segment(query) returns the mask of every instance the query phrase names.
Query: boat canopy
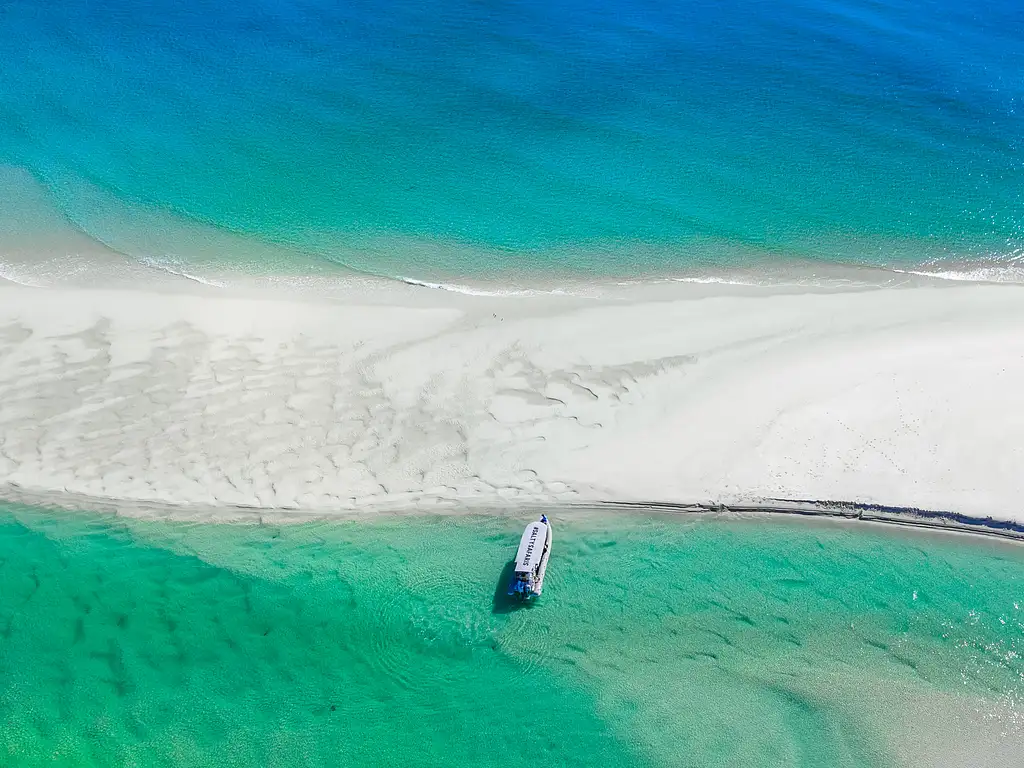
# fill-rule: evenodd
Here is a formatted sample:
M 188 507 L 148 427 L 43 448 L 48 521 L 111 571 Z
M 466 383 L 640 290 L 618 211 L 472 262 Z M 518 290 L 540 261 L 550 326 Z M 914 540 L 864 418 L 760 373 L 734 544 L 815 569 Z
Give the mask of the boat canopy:
M 540 522 L 534 522 L 529 525 L 524 532 L 515 559 L 515 569 L 516 573 L 525 572 L 533 572 L 540 563 L 547 537 L 547 524 Z

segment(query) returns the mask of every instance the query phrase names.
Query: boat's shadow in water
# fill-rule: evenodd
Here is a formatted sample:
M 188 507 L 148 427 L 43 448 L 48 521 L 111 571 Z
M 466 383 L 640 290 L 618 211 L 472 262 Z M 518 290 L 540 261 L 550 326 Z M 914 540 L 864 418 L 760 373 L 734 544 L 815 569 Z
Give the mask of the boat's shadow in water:
M 506 614 L 531 607 L 532 603 L 507 594 L 509 584 L 514 573 L 515 560 L 510 560 L 504 565 L 495 587 L 492 605 L 492 614 Z

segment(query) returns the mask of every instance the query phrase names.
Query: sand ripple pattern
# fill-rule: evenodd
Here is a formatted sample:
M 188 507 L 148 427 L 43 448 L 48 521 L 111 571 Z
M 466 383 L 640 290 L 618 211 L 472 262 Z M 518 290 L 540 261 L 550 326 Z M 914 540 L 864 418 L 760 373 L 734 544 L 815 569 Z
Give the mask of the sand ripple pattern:
M 536 472 L 501 466 L 484 477 L 472 470 L 470 452 L 481 448 L 467 432 L 485 422 L 499 423 L 490 409 L 502 412 L 506 420 L 517 418 L 503 401 L 521 399 L 532 409 L 543 396 L 513 389 L 522 370 L 532 380 L 544 376 L 521 351 L 509 348 L 494 355 L 487 378 L 471 386 L 469 372 L 439 374 L 414 389 L 398 388 L 375 371 L 393 341 L 415 345 L 418 335 L 442 325 L 452 313 L 413 313 L 395 330 L 370 327 L 345 338 L 317 327 L 319 337 L 264 327 L 255 334 L 214 335 L 185 319 L 144 330 L 100 316 L 71 318 L 67 332 L 40 333 L 22 321 L 0 325 L 0 476 L 17 486 L 83 493 L 97 497 L 275 508 L 321 509 L 372 504 L 374 500 L 399 497 L 520 496 L 543 497 L 566 494 L 567 485 L 538 481 Z M 514 429 L 505 426 L 503 439 L 490 439 L 483 450 L 497 454 L 516 438 Z M 540 411 L 547 416 L 554 405 L 566 420 L 579 421 L 564 401 L 549 400 Z M 590 399 L 596 396 L 570 380 L 581 379 L 580 371 L 562 371 L 559 376 Z M 129 360 L 117 359 L 126 338 L 132 347 Z
M 1024 301 L 1017 287 L 967 286 L 788 296 L 758 295 L 621 303 L 574 298 L 516 299 L 499 306 L 486 297 L 455 306 L 360 306 L 118 292 L 43 290 L 15 286 L 0 288 L 0 487 L 151 503 L 324 511 L 365 509 L 380 505 L 589 499 L 695 501 L 759 497 L 828 498 L 1004 515 L 1024 493 L 1024 406 Z M 969 446 L 1002 445 L 995 460 Z

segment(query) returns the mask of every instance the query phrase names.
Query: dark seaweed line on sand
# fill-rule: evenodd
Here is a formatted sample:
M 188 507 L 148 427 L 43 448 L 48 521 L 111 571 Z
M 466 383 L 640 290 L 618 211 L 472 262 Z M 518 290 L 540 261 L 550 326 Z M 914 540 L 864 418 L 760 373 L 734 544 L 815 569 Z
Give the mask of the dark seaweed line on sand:
M 175 504 L 26 489 L 12 483 L 0 484 L 0 501 L 55 510 L 81 510 L 120 515 L 182 520 L 186 522 L 210 522 L 251 524 L 297 522 L 338 519 L 368 519 L 375 514 L 494 514 L 557 513 L 558 509 L 589 511 L 649 512 L 742 517 L 746 515 L 779 514 L 861 521 L 993 536 L 1024 542 L 1024 522 L 976 516 L 956 512 L 848 501 L 768 498 L 734 503 L 594 500 L 542 502 L 538 501 L 487 503 L 476 500 L 455 501 L 430 499 L 426 505 L 410 500 L 396 504 L 330 511 L 295 508 L 264 508 L 241 505 L 200 506 Z
M 644 510 L 686 514 L 713 514 L 741 516 L 745 514 L 781 514 L 837 518 L 996 536 L 1024 541 L 1024 523 L 987 517 L 979 517 L 956 512 L 868 503 L 827 500 L 793 499 L 771 499 L 758 502 L 743 502 L 724 504 L 703 503 L 683 504 L 660 502 L 603 502 L 587 506 L 622 509 Z

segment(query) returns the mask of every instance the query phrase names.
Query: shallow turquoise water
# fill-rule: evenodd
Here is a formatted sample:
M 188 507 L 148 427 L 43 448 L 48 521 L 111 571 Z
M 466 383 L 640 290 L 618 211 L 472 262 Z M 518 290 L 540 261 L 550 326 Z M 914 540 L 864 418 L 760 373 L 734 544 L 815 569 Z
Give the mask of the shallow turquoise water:
M 548 765 L 893 766 L 891 741 L 905 725 L 893 703 L 954 693 L 994 703 L 1018 702 L 1024 688 L 1021 659 L 1024 556 L 1019 549 L 972 538 L 944 538 L 778 521 L 738 522 L 614 516 L 556 517 L 556 549 L 543 602 L 518 611 L 496 596 L 502 570 L 515 547 L 522 521 L 505 518 L 397 518 L 273 527 L 218 526 L 147 522 L 7 507 L 0 514 L 0 748 L 4 765 L 264 765 L 510 765 L 539 761 Z
M 980 10 L 947 0 L 791 0 L 754 6 L 743 2 L 477 3 L 391 3 L 384 15 L 376 3 L 315 0 L 254 0 L 250 2 L 73 0 L 51 5 L 15 0 L 0 7 L 0 42 L 5 52 L 0 94 L 0 163 L 29 169 L 75 227 L 131 256 L 188 264 L 209 249 L 212 235 L 202 225 L 282 246 L 277 258 L 240 243 L 205 257 L 269 271 L 287 269 L 299 255 L 385 275 L 501 275 L 534 270 L 637 276 L 649 272 L 711 270 L 725 262 L 804 258 L 814 262 L 917 264 L 937 258 L 1012 265 L 1022 256 L 1021 55 L 1024 21 L 1017 2 L 996 0 Z

